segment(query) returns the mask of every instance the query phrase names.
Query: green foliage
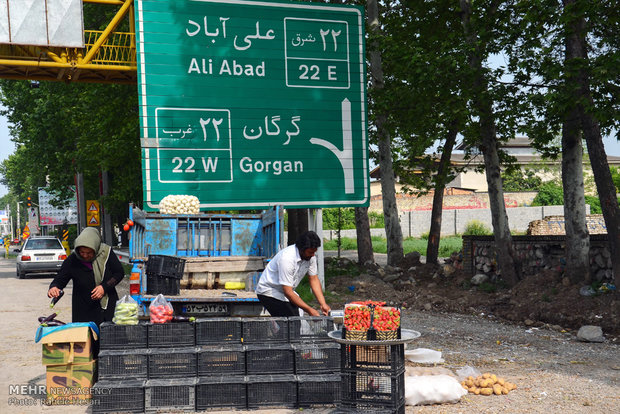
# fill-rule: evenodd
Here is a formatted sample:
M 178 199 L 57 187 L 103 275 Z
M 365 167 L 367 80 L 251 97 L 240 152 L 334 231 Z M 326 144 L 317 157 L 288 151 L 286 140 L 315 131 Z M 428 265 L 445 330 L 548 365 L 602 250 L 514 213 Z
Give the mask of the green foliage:
M 328 208 L 322 210 L 323 218 L 323 229 L 335 230 L 356 229 L 355 216 L 355 208 Z M 369 211 L 368 215 L 371 228 L 384 228 L 384 219 L 383 214 Z
M 75 174 L 82 171 L 84 178 L 86 199 L 100 199 L 108 212 L 114 216 L 114 221 L 122 220 L 127 216 L 128 201 L 141 201 L 142 189 L 137 92 L 134 85 L 84 84 L 74 83 L 42 82 L 38 88 L 31 88 L 29 82 L 4 80 L 0 82 L 2 92 L 1 101 L 5 108 L 3 112 L 8 118 L 12 139 L 16 144 L 16 150 L 0 166 L 1 181 L 22 201 L 28 196 L 35 197 L 40 186 L 47 186 L 57 197 L 57 202 L 62 203 L 72 196 L 71 186 L 75 184 Z M 109 171 L 109 194 L 102 200 L 99 194 L 100 171 Z
M 449 257 L 451 253 L 462 250 L 462 238 L 457 236 L 441 237 L 439 248 L 439 257 Z M 403 250 L 405 254 L 416 251 L 425 257 L 427 246 L 427 241 L 420 238 L 406 238 L 403 242 Z M 379 236 L 373 236 L 372 241 L 373 251 L 376 253 L 387 253 L 387 240 Z M 355 239 L 343 237 L 341 250 L 357 250 L 357 244 Z M 324 250 L 337 250 L 336 240 L 334 240 L 324 242 Z
M 481 236 L 486 235 L 491 235 L 493 234 L 492 230 L 488 228 L 485 224 L 477 220 L 473 220 L 468 222 L 465 229 L 464 234 L 465 235 Z
M 590 205 L 590 214 L 602 214 L 601 204 L 600 203 L 600 199 L 596 196 L 585 196 L 585 203 L 589 205 Z
M 381 213 L 370 211 L 368 212 L 369 222 L 370 228 L 384 228 L 385 226 L 384 219 L 384 215 Z
M 333 230 L 355 229 L 355 213 L 354 208 L 329 208 L 327 209 L 323 209 L 323 228 Z
M 341 237 L 341 250 L 357 250 L 357 244 L 355 239 L 345 237 Z M 331 240 L 324 241 L 323 246 L 325 250 L 338 250 L 337 239 L 335 238 Z
M 503 186 L 503 190 L 509 192 L 527 191 L 538 190 L 542 183 L 542 179 L 536 176 L 534 171 L 530 169 L 511 168 L 502 174 Z
M 612 180 L 616 189 L 616 193 L 620 193 L 620 167 L 610 167 L 610 171 L 612 176 Z
M 562 185 L 553 181 L 549 181 L 542 184 L 539 190 L 537 195 L 532 202 L 532 206 L 544 206 L 559 205 L 563 205 L 563 190 Z

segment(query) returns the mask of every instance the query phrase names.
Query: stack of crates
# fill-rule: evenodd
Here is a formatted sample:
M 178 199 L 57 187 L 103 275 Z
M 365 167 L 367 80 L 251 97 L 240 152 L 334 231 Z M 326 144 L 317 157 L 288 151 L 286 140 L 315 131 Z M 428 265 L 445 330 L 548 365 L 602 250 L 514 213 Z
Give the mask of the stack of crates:
M 198 349 L 196 396 L 196 410 L 201 411 L 209 409 L 228 408 L 234 408 L 243 409 L 247 407 L 247 395 L 245 379 L 245 351 L 242 345 L 242 318 L 229 317 L 200 319 L 196 320 L 196 342 Z
M 94 393 L 93 412 L 198 411 L 217 409 L 247 409 L 317 407 L 334 406 L 339 404 L 341 395 L 341 356 L 340 345 L 331 341 L 327 335 L 333 328 L 333 319 L 324 317 L 269 318 L 245 318 L 224 317 L 199 319 L 192 323 L 187 322 L 159 324 L 117 325 L 108 322 L 101 325 L 101 351 L 99 355 L 99 382 L 94 386 L 102 391 Z
M 404 343 L 395 345 L 342 345 L 341 351 L 342 383 L 342 406 L 356 411 L 369 412 L 378 412 L 382 411 L 400 414 L 405 412 L 405 393 L 404 384 L 405 372 Z
M 340 404 L 340 389 L 341 379 L 339 374 L 341 362 L 340 345 L 334 342 L 328 337 L 328 333 L 334 329 L 333 319 L 324 317 L 290 317 L 289 322 L 289 338 L 295 353 L 295 372 L 297 376 L 298 407 L 307 408 L 336 405 Z
M 186 322 L 162 324 L 142 323 L 135 325 L 118 325 L 106 321 L 100 325 L 99 381 L 94 388 L 102 390 L 93 392 L 93 412 L 141 412 L 153 410 L 195 410 L 195 384 L 196 380 L 198 351 L 195 345 L 195 328 L 193 323 Z
M 170 295 L 179 295 L 180 291 L 180 281 L 183 276 L 185 263 L 185 259 L 176 256 L 156 255 L 149 255 L 146 264 L 147 287 L 146 285 L 147 294 L 152 295 L 162 294 L 167 296 Z
M 93 386 L 93 402 L 92 409 L 94 413 L 117 412 L 144 412 L 144 386 L 148 376 L 148 359 L 147 324 L 141 323 L 134 325 L 117 325 L 111 322 L 105 322 L 100 325 L 100 348 L 98 364 L 99 374 L 99 381 Z
M 294 351 L 289 341 L 289 320 L 285 317 L 267 317 L 263 318 L 244 318 L 242 322 L 243 330 L 243 340 L 246 345 L 246 361 L 248 408 L 253 409 L 276 408 L 294 408 L 297 404 L 297 392 L 294 362 Z

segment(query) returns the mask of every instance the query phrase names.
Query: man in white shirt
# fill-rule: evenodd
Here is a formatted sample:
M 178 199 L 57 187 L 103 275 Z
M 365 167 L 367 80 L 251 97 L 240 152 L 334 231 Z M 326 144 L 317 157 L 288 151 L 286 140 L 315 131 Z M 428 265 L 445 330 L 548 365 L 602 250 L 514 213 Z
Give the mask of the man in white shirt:
M 263 272 L 256 287 L 257 296 L 261 303 L 272 316 L 299 316 L 299 308 L 311 316 L 320 316 L 319 312 L 304 302 L 294 289 L 298 286 L 304 276 L 308 274 L 311 289 L 319 304 L 322 315 L 328 315 L 330 308 L 325 302 L 320 281 L 318 277 L 318 268 L 315 253 L 322 243 L 319 237 L 314 231 L 309 231 L 300 235 L 294 244 L 283 249 L 272 258 Z

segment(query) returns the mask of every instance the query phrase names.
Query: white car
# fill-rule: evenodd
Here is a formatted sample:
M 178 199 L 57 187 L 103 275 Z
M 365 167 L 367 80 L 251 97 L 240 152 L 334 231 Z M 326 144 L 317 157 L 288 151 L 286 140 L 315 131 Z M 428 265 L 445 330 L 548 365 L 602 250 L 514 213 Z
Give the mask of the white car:
M 35 236 L 27 239 L 18 253 L 16 260 L 16 269 L 17 275 L 20 279 L 24 279 L 28 273 L 57 273 L 63 262 L 67 257 L 66 251 L 60 241 L 56 237 L 44 236 L 39 237 Z

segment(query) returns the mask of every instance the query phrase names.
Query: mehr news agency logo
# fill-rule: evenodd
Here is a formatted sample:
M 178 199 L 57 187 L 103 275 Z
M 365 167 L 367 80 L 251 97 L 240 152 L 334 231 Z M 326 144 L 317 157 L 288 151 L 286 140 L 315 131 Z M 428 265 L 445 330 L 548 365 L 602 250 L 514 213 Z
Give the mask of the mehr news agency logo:
M 8 406 L 15 406 L 57 405 L 92 405 L 100 403 L 84 396 L 105 395 L 110 395 L 111 388 L 73 387 L 51 387 L 48 389 L 46 385 L 38 385 L 32 384 L 24 385 L 10 384 L 9 391 Z

